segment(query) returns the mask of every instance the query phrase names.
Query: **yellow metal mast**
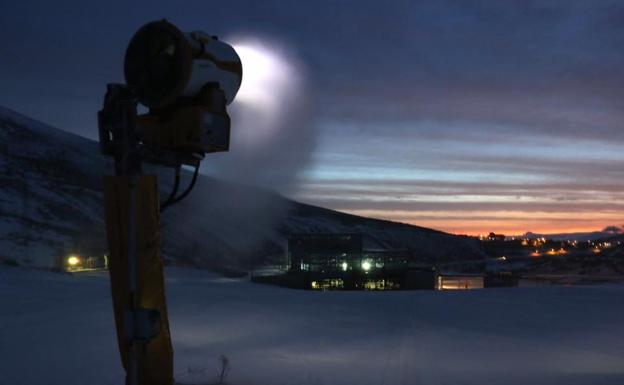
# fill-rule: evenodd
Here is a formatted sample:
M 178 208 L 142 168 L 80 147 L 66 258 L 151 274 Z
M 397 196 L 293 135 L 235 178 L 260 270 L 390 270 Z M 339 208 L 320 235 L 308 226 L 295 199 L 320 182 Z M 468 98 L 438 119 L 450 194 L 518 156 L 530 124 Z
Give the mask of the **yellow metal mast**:
M 126 371 L 126 385 L 173 385 L 173 355 L 166 304 L 163 264 L 160 248 L 160 211 L 188 195 L 195 183 L 200 163 L 206 153 L 229 150 L 230 122 L 225 106 L 234 100 L 242 79 L 242 63 L 233 48 L 214 37 L 201 32 L 183 33 L 166 20 L 145 24 L 133 37 L 126 51 L 125 64 L 126 84 L 109 84 L 102 109 L 98 114 L 100 147 L 104 154 L 114 158 L 115 174 L 103 178 L 107 234 L 109 250 L 109 268 L 117 337 L 123 366 Z M 158 181 L 156 175 L 142 175 L 142 162 L 175 168 L 174 189 L 162 206 L 159 201 Z M 185 192 L 177 196 L 182 164 L 195 168 L 194 176 Z M 149 113 L 137 117 L 137 106 L 139 102 L 149 108 Z

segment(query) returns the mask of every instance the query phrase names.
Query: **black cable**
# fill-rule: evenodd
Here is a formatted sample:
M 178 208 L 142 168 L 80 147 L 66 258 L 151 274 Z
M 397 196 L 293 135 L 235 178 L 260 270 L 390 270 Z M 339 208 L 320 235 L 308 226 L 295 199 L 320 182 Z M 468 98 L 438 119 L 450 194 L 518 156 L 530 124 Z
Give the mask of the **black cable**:
M 175 197 L 179 188 L 180 180 L 180 167 L 178 166 L 175 170 L 175 176 L 174 185 L 172 190 L 166 201 L 160 206 L 160 212 L 162 213 L 166 208 L 174 203 L 175 199 Z
M 175 198 L 173 202 L 171 203 L 177 203 L 183 199 L 190 193 L 194 186 L 196 182 L 198 175 L 199 166 L 198 164 L 195 168 L 193 177 L 192 178 L 191 182 L 187 188 L 179 197 Z
M 180 168 L 176 168 L 176 177 L 174 187 L 170 195 L 163 205 L 162 204 L 160 210 L 161 214 L 167 207 L 179 202 L 183 199 L 190 193 L 194 186 L 196 182 L 198 175 L 199 166 L 196 166 L 194 172 L 192 179 L 189 185 L 185 191 L 179 196 L 175 197 L 179 186 L 180 178 Z

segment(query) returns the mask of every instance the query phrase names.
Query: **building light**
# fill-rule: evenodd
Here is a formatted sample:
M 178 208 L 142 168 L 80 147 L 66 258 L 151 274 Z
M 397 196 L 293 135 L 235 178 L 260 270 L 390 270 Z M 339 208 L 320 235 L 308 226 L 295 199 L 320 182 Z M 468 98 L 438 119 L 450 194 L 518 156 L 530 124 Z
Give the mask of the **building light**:
M 79 264 L 80 262 L 80 258 L 76 256 L 71 256 L 67 259 L 67 263 L 71 266 L 75 266 Z
M 314 289 L 318 289 L 319 287 L 318 282 L 316 281 L 312 281 L 311 284 L 311 288 Z
M 346 262 L 342 262 L 341 266 L 343 271 L 347 271 L 348 267 L 348 263 Z
M 368 271 L 371 269 L 371 263 L 368 261 L 364 261 L 363 263 L 362 261 L 362 266 L 363 270 Z

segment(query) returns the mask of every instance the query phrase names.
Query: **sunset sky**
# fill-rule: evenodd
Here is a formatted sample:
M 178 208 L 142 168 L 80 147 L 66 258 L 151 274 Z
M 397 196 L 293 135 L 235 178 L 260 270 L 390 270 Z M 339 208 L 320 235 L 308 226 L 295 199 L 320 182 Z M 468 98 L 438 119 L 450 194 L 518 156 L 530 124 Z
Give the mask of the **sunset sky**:
M 170 2 L 80 1 L 3 2 L 0 6 L 0 30 L 5 38 L 0 48 L 0 104 L 51 124 L 90 138 L 96 138 L 96 117 L 107 81 L 122 81 L 122 56 L 131 34 L 145 22 L 165 17 L 186 30 L 200 29 L 224 37 L 253 38 L 279 48 L 300 74 L 310 108 L 301 124 L 311 127 L 302 138 L 297 126 L 279 134 L 288 139 L 270 150 L 300 153 L 302 157 L 282 160 L 296 163 L 297 183 L 276 187 L 283 194 L 308 203 L 357 214 L 401 221 L 459 234 L 587 231 L 624 223 L 624 4 L 620 1 L 284 1 Z M 216 172 L 226 155 L 221 155 L 204 172 Z

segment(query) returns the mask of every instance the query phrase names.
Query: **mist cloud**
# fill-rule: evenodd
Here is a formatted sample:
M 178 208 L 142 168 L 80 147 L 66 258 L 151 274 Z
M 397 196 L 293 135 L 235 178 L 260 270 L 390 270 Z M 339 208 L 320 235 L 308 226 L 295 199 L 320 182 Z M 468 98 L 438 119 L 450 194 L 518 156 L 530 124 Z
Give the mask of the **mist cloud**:
M 235 47 L 239 45 L 244 69 L 243 84 L 239 93 L 240 98 L 233 103 L 229 109 L 232 121 L 231 141 L 230 152 L 221 155 L 216 159 L 209 159 L 211 173 L 221 178 L 245 184 L 251 184 L 281 192 L 289 192 L 296 188 L 301 171 L 309 165 L 316 144 L 318 133 L 315 119 L 316 111 L 316 96 L 311 83 L 308 79 L 305 67 L 297 57 L 283 45 L 272 41 L 244 37 L 231 39 Z M 249 62 L 245 63 L 245 53 L 249 48 L 269 56 L 267 60 L 249 55 Z M 267 66 L 262 70 L 269 72 L 262 79 L 258 79 L 255 66 Z M 254 90 L 243 89 L 246 80 L 254 83 Z

